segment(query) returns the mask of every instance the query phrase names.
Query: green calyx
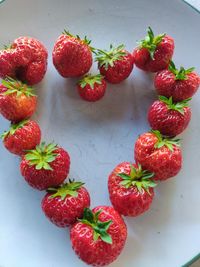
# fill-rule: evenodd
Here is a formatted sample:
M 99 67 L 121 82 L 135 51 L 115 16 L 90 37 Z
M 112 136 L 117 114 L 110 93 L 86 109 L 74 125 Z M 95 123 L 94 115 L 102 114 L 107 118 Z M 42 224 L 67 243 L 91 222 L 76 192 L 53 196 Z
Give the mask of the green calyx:
M 47 192 L 54 193 L 49 197 L 51 198 L 60 197 L 63 201 L 68 196 L 76 197 L 78 196 L 78 192 L 77 191 L 85 184 L 81 182 L 75 182 L 74 180 L 70 180 L 69 178 L 69 182 L 62 185 L 56 188 L 48 188 Z
M 3 45 L 3 50 L 8 50 L 12 49 L 12 44 L 5 44 L 7 45 Z
M 172 97 L 168 98 L 164 96 L 159 96 L 159 100 L 166 104 L 168 109 L 171 110 L 173 110 L 177 111 L 183 115 L 184 115 L 184 108 L 189 106 L 188 103 L 191 99 L 191 98 L 186 99 L 180 102 L 175 103 L 174 104 L 173 99 Z
M 138 190 L 141 194 L 144 191 L 148 192 L 150 195 L 149 188 L 157 186 L 156 185 L 156 183 L 150 178 L 153 178 L 154 174 L 146 170 L 142 170 L 142 166 L 139 164 L 138 163 L 138 167 L 134 167 L 130 162 L 130 174 L 122 173 L 117 174 L 117 176 L 121 177 L 123 180 L 119 183 L 126 188 L 129 188 L 133 186 L 137 187 Z
M 74 35 L 69 32 L 70 31 L 63 29 L 65 30 L 61 33 L 68 36 L 72 38 L 74 38 L 80 41 L 81 42 L 82 42 L 90 47 L 90 48 L 92 52 L 95 51 L 95 47 L 94 49 L 90 44 L 91 44 L 91 40 L 88 39 L 87 36 L 83 36 L 85 37 L 82 39 L 81 38 L 79 35 Z
M 30 121 L 28 120 L 24 120 L 16 124 L 11 124 L 11 125 L 8 131 L 5 131 L 0 137 L 0 139 L 1 137 L 3 141 L 4 140 L 6 136 L 7 137 L 9 135 L 14 135 L 17 130 L 24 127 L 24 125 L 25 125 Z
M 110 51 L 97 49 L 95 53 L 96 54 L 95 61 L 96 61 L 107 70 L 109 66 L 113 67 L 115 61 L 123 59 L 123 58 L 126 54 L 125 50 L 124 52 L 125 46 L 122 44 L 117 47 L 113 47 L 112 43 L 110 46 Z
M 99 238 L 106 243 L 111 244 L 112 244 L 112 238 L 108 232 L 107 231 L 112 223 L 112 220 L 110 220 L 103 222 L 99 220 L 99 215 L 101 214 L 102 210 L 97 211 L 99 212 L 93 213 L 91 209 L 87 208 L 84 209 L 83 219 L 80 219 L 78 220 L 84 224 L 89 225 L 93 230 L 94 231 L 93 236 L 94 241 L 97 241 Z
M 43 141 L 41 144 L 36 146 L 36 148 L 32 150 L 28 150 L 26 156 L 25 154 L 25 159 L 29 161 L 29 163 L 31 166 L 35 166 L 35 169 L 38 170 L 44 169 L 47 170 L 53 170 L 49 164 L 50 163 L 54 161 L 56 159 L 57 153 L 55 153 L 56 148 L 57 150 L 57 145 L 52 143 L 51 143 L 47 145 Z
M 94 89 L 94 85 L 97 84 L 101 84 L 102 82 L 103 76 L 100 74 L 94 75 L 88 74 L 82 78 L 78 83 L 81 87 L 82 88 L 83 88 L 87 85 L 88 85 L 92 88 L 90 89 Z
M 165 146 L 171 151 L 173 151 L 173 147 L 174 145 L 180 147 L 180 139 L 171 138 L 163 136 L 158 130 L 151 130 L 151 134 L 152 132 L 158 139 L 158 140 L 154 147 L 158 149 L 164 146 Z
M 173 61 L 170 61 L 169 67 L 168 68 L 175 76 L 175 80 L 186 80 L 188 76 L 187 75 L 194 71 L 194 70 L 196 68 L 192 67 L 188 69 L 183 69 L 185 68 L 181 66 L 179 70 L 176 67 Z
M 154 54 L 158 45 L 159 44 L 160 44 L 163 39 L 164 38 L 166 34 L 161 34 L 156 36 L 155 37 L 153 32 L 151 28 L 152 27 L 148 27 L 147 31 L 147 35 L 144 39 L 139 42 L 140 48 L 144 48 L 148 49 L 149 53 L 150 53 L 151 59 L 154 59 Z
M 8 90 L 2 94 L 4 95 L 8 95 L 16 93 L 18 98 L 20 96 L 23 94 L 27 96 L 27 97 L 36 96 L 34 93 L 33 88 L 22 82 L 18 80 L 16 80 L 10 77 L 7 77 L 6 79 L 1 82 Z

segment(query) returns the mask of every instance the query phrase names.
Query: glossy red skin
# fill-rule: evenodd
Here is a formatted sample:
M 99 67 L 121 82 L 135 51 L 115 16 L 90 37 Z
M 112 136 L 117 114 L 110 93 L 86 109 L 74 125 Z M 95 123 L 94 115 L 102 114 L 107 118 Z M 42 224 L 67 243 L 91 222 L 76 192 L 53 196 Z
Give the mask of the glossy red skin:
M 18 79 L 31 85 L 39 83 L 43 78 L 46 72 L 47 68 L 47 60 L 48 54 L 46 49 L 42 43 L 35 38 L 27 37 L 20 37 L 15 39 L 10 48 L 6 50 L 0 50 L 0 78 L 4 78 L 7 76 Z
M 151 106 L 148 112 L 148 120 L 150 125 L 153 130 L 158 130 L 164 135 L 165 135 L 173 137 L 183 132 L 187 127 L 190 121 L 191 117 L 191 111 L 190 107 L 187 107 L 183 108 L 184 112 L 183 116 L 179 111 L 168 109 L 167 105 L 161 101 L 157 100 Z
M 136 163 L 140 163 L 144 169 L 148 170 L 154 173 L 154 180 L 165 180 L 170 178 L 178 174 L 181 169 L 182 165 L 182 154 L 180 148 L 177 146 L 173 145 L 173 151 L 170 151 L 165 145 L 160 148 L 156 148 L 154 147 L 158 140 L 155 134 L 151 133 L 145 133 L 140 135 L 135 144 L 134 152 L 135 158 Z
M 139 215 L 143 213 L 149 209 L 154 197 L 154 192 L 153 188 L 149 188 L 149 193 L 143 189 L 142 193 L 139 192 L 136 186 L 132 186 L 128 188 L 126 188 L 122 185 L 120 185 L 121 181 L 123 181 L 123 179 L 117 175 L 120 173 L 130 174 L 130 162 L 124 162 L 117 165 L 110 175 L 108 179 L 108 188 L 111 202 L 114 208 L 121 214 L 125 216 L 130 216 L 134 217 Z M 137 167 L 137 165 L 135 164 L 131 164 L 135 167 Z
M 71 227 L 70 235 L 72 246 L 75 252 L 81 260 L 90 265 L 97 266 L 105 266 L 117 259 L 121 252 L 125 244 L 127 236 L 127 228 L 122 218 L 119 214 L 113 207 L 103 206 L 99 206 L 93 209 L 93 211 L 96 212 L 101 209 L 103 211 L 98 218 L 102 221 L 112 220 L 113 222 L 110 226 L 107 232 L 111 235 L 113 241 L 112 245 L 106 243 L 99 238 L 97 241 L 94 241 L 93 236 L 93 229 L 89 226 L 81 222 L 77 222 L 76 224 Z
M 21 156 L 25 154 L 25 150 L 29 150 L 34 149 L 39 143 L 40 145 L 41 137 L 41 131 L 39 125 L 34 121 L 28 121 L 23 127 L 18 129 L 13 135 L 10 134 L 5 137 L 3 142 L 5 147 L 7 148 L 7 150 L 14 154 Z
M 107 70 L 104 66 L 99 67 L 101 66 L 100 65 L 98 66 L 101 74 L 104 76 L 105 80 L 109 82 L 109 83 L 116 84 L 121 82 L 127 78 L 131 73 L 133 69 L 134 63 L 132 55 L 127 51 L 123 51 L 127 53 L 125 54 L 127 55 L 123 56 L 121 60 L 117 60 L 114 62 L 114 66 L 109 66 Z
M 162 40 L 160 44 L 158 44 L 156 50 L 154 54 L 154 59 L 151 59 L 149 51 L 145 48 L 141 48 L 137 47 L 133 52 L 133 56 L 135 63 L 136 66 L 141 69 L 145 71 L 152 72 L 156 72 L 167 68 L 171 59 L 173 55 L 174 49 L 174 41 L 172 37 L 166 35 Z
M 32 116 L 36 109 L 37 101 L 37 97 L 35 96 L 27 96 L 23 93 L 22 95 L 17 97 L 17 94 L 15 93 L 7 95 L 3 95 L 8 89 L 2 85 L 0 85 L 0 112 L 6 119 L 11 121 L 12 122 L 18 122 L 22 120 L 27 119 Z
M 158 72 L 155 77 L 154 84 L 157 91 L 159 95 L 165 96 L 169 98 L 170 97 L 172 96 L 174 102 L 179 102 L 192 97 L 197 91 L 200 84 L 200 78 L 197 74 L 193 72 L 187 75 L 187 79 L 185 80 L 175 80 L 175 76 L 171 71 L 167 70 L 163 70 L 163 71 Z
M 69 172 L 70 164 L 70 159 L 69 155 L 64 149 L 60 148 L 59 148 L 53 153 L 57 153 L 57 156 L 55 160 L 49 164 L 53 170 L 47 170 L 43 169 L 39 170 L 36 170 L 35 166 L 31 166 L 28 160 L 26 160 L 24 156 L 22 159 L 20 166 L 21 173 L 29 185 L 36 189 L 40 190 L 44 190 L 49 188 L 50 187 L 54 187 L 58 186 L 62 184 L 66 178 Z
M 48 219 L 54 224 L 59 227 L 63 227 L 63 228 L 74 224 L 77 220 L 79 217 L 79 219 L 83 217 L 83 213 L 84 209 L 90 206 L 90 196 L 86 188 L 82 187 L 76 191 L 78 192 L 78 197 L 73 197 L 69 195 L 63 200 L 59 197 L 51 198 L 52 193 L 47 193 L 43 199 L 41 205 L 42 205 L 42 209 Z
M 96 83 L 94 84 L 94 88 L 90 88 L 92 87 L 88 84 L 83 88 L 79 85 L 77 87 L 79 94 L 81 98 L 87 101 L 94 102 L 99 100 L 105 95 L 106 89 L 106 83 L 104 79 L 103 78 L 101 84 Z
M 87 73 L 90 69 L 92 65 L 92 55 L 91 48 L 86 44 L 84 42 L 73 37 L 70 37 L 64 34 L 62 34 L 57 40 L 54 46 L 53 52 L 52 57 L 53 55 L 53 63 L 60 75 L 66 78 L 71 77 L 79 77 Z

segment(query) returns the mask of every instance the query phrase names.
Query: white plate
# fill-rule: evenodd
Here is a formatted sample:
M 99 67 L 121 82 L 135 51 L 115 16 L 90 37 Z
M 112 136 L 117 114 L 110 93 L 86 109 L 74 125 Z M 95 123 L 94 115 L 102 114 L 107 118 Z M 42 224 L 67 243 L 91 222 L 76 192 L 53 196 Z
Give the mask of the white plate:
M 68 150 L 71 156 L 71 167 L 70 176 L 84 181 L 91 194 L 92 200 L 92 206 L 103 204 L 110 204 L 107 189 L 107 178 L 112 169 L 120 162 L 133 160 L 133 146 L 138 134 L 146 132 L 149 128 L 146 118 L 147 109 L 156 97 L 152 83 L 152 77 L 135 68 L 128 80 L 116 86 L 109 86 L 105 98 L 100 102 L 92 104 L 80 100 L 75 89 L 75 80 L 65 80 L 60 77 L 52 65 L 51 53 L 54 42 L 64 28 L 82 36 L 87 35 L 93 40 L 93 46 L 107 49 L 110 43 L 117 44 L 124 43 L 131 52 L 136 45 L 136 41 L 144 37 L 147 26 L 151 25 L 156 33 L 166 32 L 175 38 L 176 47 L 174 61 L 187 67 L 195 66 L 197 71 L 200 72 L 199 34 L 200 16 L 196 11 L 181 1 L 177 0 L 165 1 L 149 0 L 100 0 L 56 0 L 31 1 L 21 0 L 6 0 L 0 7 L 0 19 L 1 45 L 5 44 L 19 36 L 26 35 L 38 38 L 45 44 L 49 51 L 49 62 L 48 71 L 43 82 L 37 88 L 39 99 L 38 109 L 34 118 L 38 121 L 42 129 L 44 139 L 48 141 L 54 140 Z M 193 117 L 189 127 L 182 136 L 182 144 L 184 160 L 183 169 L 177 177 L 161 184 L 157 187 L 155 200 L 150 211 L 142 216 L 132 219 L 126 219 L 129 234 L 126 246 L 122 254 L 116 262 L 111 265 L 117 267 L 180 267 L 199 252 L 200 244 L 200 214 L 199 209 L 200 197 L 199 190 L 200 184 L 199 169 L 200 148 L 199 144 L 200 120 L 200 92 L 192 100 Z M 40 202 L 44 194 L 30 188 L 24 181 L 19 172 L 19 159 L 6 151 L 1 144 L 0 149 L 0 267 L 77 267 L 86 266 L 74 254 L 70 245 L 68 230 L 58 229 L 45 218 L 40 208 Z M 1 132 L 8 128 L 8 122 L 0 117 Z M 94 72 L 97 67 L 94 63 Z

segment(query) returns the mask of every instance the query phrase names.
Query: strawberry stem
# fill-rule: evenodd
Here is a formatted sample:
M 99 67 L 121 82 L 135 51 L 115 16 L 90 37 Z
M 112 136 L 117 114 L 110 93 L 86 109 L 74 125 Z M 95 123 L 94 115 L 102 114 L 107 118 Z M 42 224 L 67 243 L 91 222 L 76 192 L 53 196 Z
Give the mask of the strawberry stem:
M 81 87 L 82 88 L 83 88 L 87 85 L 88 85 L 92 88 L 90 89 L 94 89 L 95 84 L 101 84 L 102 82 L 103 76 L 100 74 L 94 75 L 88 74 L 84 76 L 78 83 Z
M 147 35 L 146 35 L 145 39 L 144 39 L 139 42 L 140 48 L 144 48 L 148 49 L 148 50 L 150 54 L 151 59 L 154 59 L 154 54 L 158 45 L 161 43 L 166 34 L 162 34 L 155 36 L 152 29 L 150 28 L 152 27 L 148 27 L 147 31 Z
M 150 132 L 154 134 L 157 138 L 158 140 L 154 146 L 156 149 L 160 149 L 161 147 L 166 146 L 169 150 L 173 152 L 174 148 L 174 146 L 176 146 L 180 147 L 180 139 L 171 138 L 164 136 L 159 132 L 161 131 L 155 130 L 151 130 Z
M 164 96 L 159 96 L 159 100 L 167 105 L 167 107 L 169 110 L 173 110 L 177 111 L 183 115 L 184 115 L 184 108 L 189 106 L 188 104 L 191 99 L 191 98 L 186 99 L 180 102 L 174 103 L 173 100 L 172 96 L 169 98 L 168 98 Z
M 5 131 L 0 137 L 0 139 L 1 137 L 3 141 L 4 140 L 6 136 L 7 137 L 9 135 L 14 135 L 17 130 L 24 127 L 24 125 L 25 125 L 30 121 L 28 120 L 24 120 L 16 124 L 11 124 L 11 125 L 8 131 Z
M 175 76 L 175 80 L 186 80 L 188 78 L 188 74 L 189 74 L 194 71 L 194 70 L 196 68 L 192 67 L 188 69 L 183 69 L 185 68 L 181 66 L 179 70 L 176 67 L 173 61 L 170 61 L 169 67 L 168 68 Z
M 96 53 L 95 62 L 96 60 L 99 64 L 101 68 L 102 65 L 107 70 L 109 66 L 113 67 L 115 62 L 115 61 L 120 60 L 124 59 L 123 58 L 126 54 L 125 50 L 124 52 L 125 46 L 122 44 L 116 47 L 113 47 L 112 43 L 110 46 L 110 50 L 109 51 L 105 50 L 97 49 Z
M 7 78 L 1 81 L 2 85 L 8 89 L 8 90 L 3 93 L 3 95 L 8 95 L 16 93 L 18 97 L 24 94 L 25 95 L 28 97 L 37 96 L 34 93 L 34 92 L 33 88 L 22 82 L 18 80 L 16 80 L 10 77 L 7 77 Z
M 47 145 L 43 141 L 41 144 L 36 146 L 36 148 L 32 150 L 28 150 L 26 156 L 25 154 L 25 159 L 29 161 L 29 163 L 31 166 L 35 166 L 35 169 L 38 170 L 44 169 L 47 170 L 53 170 L 49 164 L 55 160 L 57 156 L 57 153 L 55 153 L 56 148 L 57 150 L 57 146 L 58 145 L 51 143 Z
M 69 178 L 69 182 L 62 185 L 58 187 L 54 188 L 48 188 L 47 192 L 54 193 L 50 195 L 50 198 L 60 197 L 61 199 L 62 200 L 66 200 L 64 199 L 68 196 L 76 197 L 78 196 L 78 192 L 77 191 L 85 184 L 81 182 L 75 182 L 74 180 L 70 180 Z
M 134 167 L 130 162 L 130 172 L 129 174 L 123 173 L 119 173 L 116 175 L 122 178 L 122 181 L 119 183 L 126 188 L 129 188 L 133 186 L 137 186 L 136 187 L 140 193 L 143 193 L 143 190 L 148 192 L 150 195 L 149 188 L 157 186 L 155 182 L 150 179 L 153 178 L 154 174 L 146 170 L 142 170 L 142 167 L 139 163 L 137 167 Z
M 92 212 L 92 210 L 88 208 L 85 208 L 84 210 L 83 219 L 80 219 L 78 220 L 84 224 L 89 225 L 93 230 L 93 237 L 94 241 L 96 241 L 100 238 L 103 241 L 108 244 L 112 244 L 112 238 L 108 232 L 107 232 L 109 228 L 112 223 L 112 220 L 104 221 L 106 222 L 102 221 L 99 220 L 99 216 L 102 212 L 102 210 L 97 211 L 96 213 Z

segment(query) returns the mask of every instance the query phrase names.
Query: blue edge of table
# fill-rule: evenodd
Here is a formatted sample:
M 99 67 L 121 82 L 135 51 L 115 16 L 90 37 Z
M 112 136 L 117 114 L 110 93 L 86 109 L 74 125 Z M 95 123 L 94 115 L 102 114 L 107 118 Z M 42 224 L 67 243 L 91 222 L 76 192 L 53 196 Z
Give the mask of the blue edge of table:
M 195 256 L 189 261 L 185 264 L 180 267 L 188 267 L 192 265 L 193 263 L 199 259 L 200 259 L 200 252 L 199 254 Z M 194 11 L 199 13 L 200 15 L 200 11 L 192 5 L 184 0 L 181 1 L 183 2 L 192 8 Z M 6 0 L 0 0 L 0 4 L 1 4 Z

